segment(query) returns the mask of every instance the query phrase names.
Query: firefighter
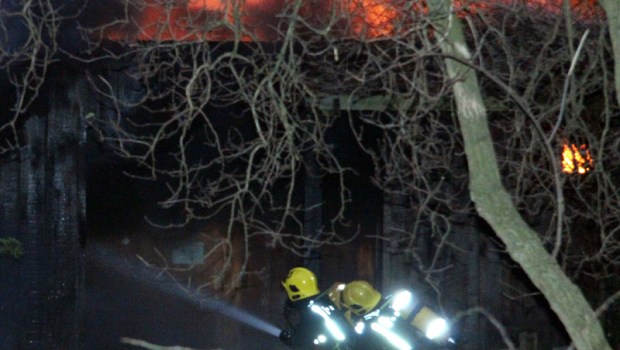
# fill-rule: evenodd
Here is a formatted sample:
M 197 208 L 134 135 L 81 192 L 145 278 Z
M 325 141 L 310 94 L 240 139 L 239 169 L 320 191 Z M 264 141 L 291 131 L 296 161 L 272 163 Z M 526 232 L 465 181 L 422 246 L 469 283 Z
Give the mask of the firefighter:
M 343 285 L 336 283 L 322 293 L 319 291 L 317 278 L 314 273 L 305 267 L 296 267 L 291 269 L 282 283 L 288 297 L 286 301 L 283 314 L 290 328 L 281 331 L 280 340 L 294 349 L 341 348 L 338 344 L 346 338 L 344 327 L 325 329 L 326 318 L 330 318 L 330 322 L 337 325 L 340 319 L 344 320 L 338 308 L 334 305 L 333 301 L 338 292 L 342 290 Z M 323 339 L 325 334 L 330 336 L 328 341 Z
M 449 342 L 448 326 L 446 320 L 418 301 L 414 300 L 410 292 L 405 291 L 383 298 L 380 292 L 375 289 L 368 281 L 359 280 L 348 283 L 342 292 L 341 297 L 346 319 L 359 335 L 360 340 L 357 342 L 356 349 L 375 349 L 393 348 L 389 346 L 383 347 L 385 343 L 397 344 L 397 348 L 407 349 L 414 347 L 408 343 L 414 341 L 416 349 L 444 349 L 452 346 Z M 378 333 L 369 332 L 359 328 L 361 326 L 366 327 L 368 324 Z M 377 323 L 384 315 L 391 320 L 386 324 Z
M 348 283 L 341 293 L 341 304 L 345 311 L 345 317 L 351 326 L 355 327 L 357 321 L 374 310 L 379 305 L 382 298 L 381 293 L 374 288 L 370 283 L 364 280 L 357 280 Z
M 385 346 L 383 339 L 379 338 L 370 330 L 368 330 L 367 318 L 371 315 L 378 314 L 380 308 L 384 301 L 381 293 L 377 290 L 368 282 L 364 280 L 356 280 L 347 284 L 340 295 L 340 303 L 344 313 L 344 317 L 355 334 L 355 342 L 351 342 L 356 350 L 372 350 L 393 349 L 389 346 Z

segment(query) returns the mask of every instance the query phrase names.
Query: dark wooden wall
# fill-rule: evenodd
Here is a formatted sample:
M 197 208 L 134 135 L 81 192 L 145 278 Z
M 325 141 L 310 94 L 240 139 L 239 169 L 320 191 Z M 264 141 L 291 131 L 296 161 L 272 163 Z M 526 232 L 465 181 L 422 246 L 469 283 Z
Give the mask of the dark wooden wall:
M 84 289 L 83 237 L 85 230 L 84 150 L 86 141 L 84 117 L 93 111 L 92 95 L 81 77 L 62 78 L 59 73 L 44 86 L 40 100 L 27 118 L 22 131 L 22 148 L 0 158 L 0 237 L 15 237 L 24 244 L 25 255 L 19 260 L 4 255 L 0 260 L 0 344 L 9 349 L 78 349 L 80 344 L 81 309 Z M 247 279 L 230 300 L 235 305 L 260 315 L 276 325 L 283 326 L 281 307 L 286 297 L 279 284 L 289 268 L 311 263 L 319 273 L 321 287 L 325 288 L 335 281 L 368 280 L 386 294 L 400 287 L 409 288 L 431 304 L 453 316 L 475 310 L 459 319 L 457 326 L 461 335 L 459 349 L 466 350 L 507 348 L 488 315 L 506 327 L 506 332 L 518 347 L 520 338 L 535 334 L 540 350 L 563 344 L 564 338 L 551 311 L 540 298 L 517 295 L 511 287 L 528 293 L 532 288 L 503 255 L 488 230 L 473 219 L 459 219 L 450 237 L 451 253 L 442 257 L 445 269 L 437 280 L 438 291 L 431 287 L 414 259 L 391 242 L 373 237 L 390 237 L 411 231 L 414 216 L 405 198 L 394 198 L 378 193 L 367 195 L 369 184 L 365 183 L 357 190 L 365 195 L 355 199 L 357 213 L 351 213 L 354 223 L 349 236 L 359 229 L 359 238 L 352 244 L 323 248 L 315 253 L 320 259 L 305 259 L 273 248 L 263 242 L 257 242 L 252 247 L 252 270 L 263 273 Z M 216 318 L 215 328 L 222 339 L 230 339 L 232 348 L 242 348 L 244 339 L 234 336 L 244 331 L 237 322 L 225 318 Z M 133 226 L 144 238 L 145 251 L 171 243 L 149 238 L 149 228 L 142 226 Z M 432 237 L 421 234 L 417 249 L 423 258 L 433 259 Z M 327 201 L 327 195 L 314 189 L 326 185 L 320 178 L 308 190 L 318 196 L 309 203 Z M 312 235 L 326 218 L 319 216 L 307 219 L 308 235 Z M 132 236 L 131 244 L 124 247 L 131 254 L 139 251 Z M 104 216 L 103 222 L 120 222 L 117 217 Z M 239 240 L 237 249 L 242 252 L 244 242 Z M 369 202 L 376 204 L 372 211 L 368 209 Z M 128 208 L 112 203 L 124 212 Z
M 39 92 L 40 96 L 28 115 L 22 117 L 25 121 L 19 131 L 22 137 L 21 147 L 0 159 L 0 237 L 14 237 L 23 244 L 24 254 L 19 260 L 8 256 L 0 257 L 0 342 L 3 349 L 79 349 L 80 306 L 83 296 L 83 277 L 82 238 L 85 226 L 85 191 L 83 177 L 83 150 L 85 143 L 85 130 L 83 121 L 86 90 L 81 79 L 63 78 L 61 73 L 53 78 L 49 79 Z

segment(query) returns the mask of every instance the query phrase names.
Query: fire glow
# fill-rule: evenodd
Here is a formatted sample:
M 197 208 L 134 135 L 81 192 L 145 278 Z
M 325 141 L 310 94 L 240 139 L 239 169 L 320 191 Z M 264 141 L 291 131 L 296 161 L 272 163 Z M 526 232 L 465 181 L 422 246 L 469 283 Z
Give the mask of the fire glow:
M 578 145 L 574 144 L 563 144 L 562 161 L 562 171 L 565 173 L 574 173 L 585 174 L 591 170 L 593 166 L 593 161 L 590 152 L 585 144 Z
M 282 15 L 292 8 L 293 0 L 178 0 L 172 1 L 144 0 L 140 8 L 136 8 L 124 24 L 109 26 L 103 35 L 109 40 L 150 41 L 198 41 L 202 40 L 217 41 L 238 39 L 242 41 L 276 41 L 281 34 L 277 29 L 282 20 Z M 413 13 L 428 13 L 424 0 L 413 4 L 403 0 L 303 0 L 298 15 L 314 26 L 324 22 L 329 23 L 331 18 L 337 18 L 347 23 L 340 23 L 344 30 L 343 35 L 364 39 L 385 38 L 394 35 L 399 23 L 404 17 Z M 454 10 L 461 16 L 482 11 L 489 11 L 495 8 L 502 10 L 507 5 L 514 4 L 514 0 L 454 0 Z M 596 0 L 570 0 L 570 7 L 576 18 L 593 18 L 602 16 Z M 563 0 L 520 0 L 529 8 L 541 8 L 551 15 L 561 15 Z

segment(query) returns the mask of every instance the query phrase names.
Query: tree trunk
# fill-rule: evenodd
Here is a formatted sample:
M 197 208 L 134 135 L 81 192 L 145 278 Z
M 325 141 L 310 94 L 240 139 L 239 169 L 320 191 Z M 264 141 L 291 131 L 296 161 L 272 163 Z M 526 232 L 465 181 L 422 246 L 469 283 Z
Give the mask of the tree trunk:
M 559 265 L 545 249 L 535 231 L 530 228 L 513 205 L 511 196 L 503 187 L 501 181 L 484 105 L 475 72 L 466 66 L 448 57 L 445 61 L 449 78 L 457 82 L 453 86 L 458 117 L 463 138 L 470 174 L 470 193 L 479 215 L 487 221 L 506 246 L 507 251 L 513 260 L 519 264 L 534 284 L 541 292 L 559 317 L 577 348 L 581 350 L 611 350 L 600 325 L 591 307 L 580 290 L 564 273 Z M 431 18 L 437 29 L 436 36 L 440 41 L 441 48 L 445 55 L 465 60 L 470 58 L 460 21 L 457 17 L 449 15 L 452 0 L 430 0 L 429 4 L 431 9 Z
M 617 101 L 620 105 L 620 1 L 616 0 L 601 0 L 600 2 L 606 13 L 608 22 L 613 51 L 613 56 L 615 64 L 615 85 Z

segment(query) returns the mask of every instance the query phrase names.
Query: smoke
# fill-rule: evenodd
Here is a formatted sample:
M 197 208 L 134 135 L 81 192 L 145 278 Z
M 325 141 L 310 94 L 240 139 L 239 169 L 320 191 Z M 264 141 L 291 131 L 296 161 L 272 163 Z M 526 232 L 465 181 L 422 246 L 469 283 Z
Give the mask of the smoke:
M 90 244 L 88 254 L 92 259 L 106 268 L 124 276 L 140 282 L 167 295 L 167 296 L 188 302 L 203 311 L 216 312 L 231 318 L 253 328 L 273 336 L 278 337 L 281 331 L 278 327 L 260 318 L 225 301 L 214 297 L 195 289 L 189 290 L 181 288 L 177 282 L 170 277 L 146 266 L 138 260 L 129 259 L 115 252 L 111 249 L 98 244 Z

